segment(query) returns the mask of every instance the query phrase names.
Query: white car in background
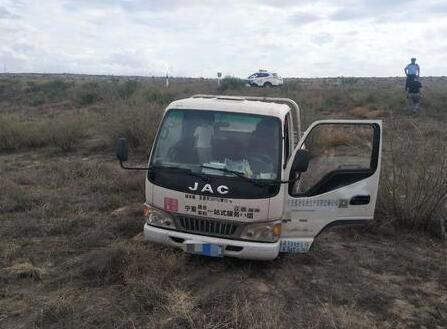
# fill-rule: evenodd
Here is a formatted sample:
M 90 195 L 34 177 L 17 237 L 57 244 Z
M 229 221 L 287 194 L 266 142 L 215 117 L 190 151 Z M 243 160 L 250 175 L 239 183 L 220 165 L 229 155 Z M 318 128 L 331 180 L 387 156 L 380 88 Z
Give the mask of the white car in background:
M 272 73 L 265 70 L 260 70 L 260 71 L 251 75 L 247 78 L 249 85 L 253 87 L 267 87 L 267 88 L 275 86 L 279 86 L 283 85 L 283 79 L 276 73 Z

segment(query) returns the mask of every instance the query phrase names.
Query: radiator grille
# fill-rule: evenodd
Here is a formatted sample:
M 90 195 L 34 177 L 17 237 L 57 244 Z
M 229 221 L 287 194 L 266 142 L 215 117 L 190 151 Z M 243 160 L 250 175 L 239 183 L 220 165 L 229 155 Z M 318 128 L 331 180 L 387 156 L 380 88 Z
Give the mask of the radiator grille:
M 205 234 L 223 236 L 230 236 L 234 235 L 239 225 L 237 223 L 204 218 L 185 216 L 177 216 L 178 221 L 182 229 L 186 231 Z

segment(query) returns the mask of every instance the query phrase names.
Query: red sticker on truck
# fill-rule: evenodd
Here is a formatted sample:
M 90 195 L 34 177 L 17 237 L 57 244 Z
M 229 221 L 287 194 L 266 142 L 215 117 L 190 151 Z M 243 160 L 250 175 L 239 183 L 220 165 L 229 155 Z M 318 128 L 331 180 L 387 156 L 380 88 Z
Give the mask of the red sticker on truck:
M 177 212 L 178 210 L 178 199 L 170 198 L 165 197 L 164 200 L 164 209 L 167 211 Z

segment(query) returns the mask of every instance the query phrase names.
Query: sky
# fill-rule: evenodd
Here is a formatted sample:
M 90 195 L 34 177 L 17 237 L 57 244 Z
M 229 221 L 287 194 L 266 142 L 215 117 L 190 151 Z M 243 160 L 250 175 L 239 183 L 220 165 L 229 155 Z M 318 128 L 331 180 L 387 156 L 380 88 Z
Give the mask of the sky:
M 217 72 L 238 77 L 245 77 L 261 69 L 267 69 L 286 77 L 386 76 L 404 76 L 403 69 L 411 57 L 416 57 L 421 67 L 421 75 L 447 76 L 447 0 L 313 0 L 237 0 L 233 1 L 217 0 L 39 0 L 0 0 L 0 72 L 71 73 L 151 76 L 169 74 L 174 76 L 215 77 Z

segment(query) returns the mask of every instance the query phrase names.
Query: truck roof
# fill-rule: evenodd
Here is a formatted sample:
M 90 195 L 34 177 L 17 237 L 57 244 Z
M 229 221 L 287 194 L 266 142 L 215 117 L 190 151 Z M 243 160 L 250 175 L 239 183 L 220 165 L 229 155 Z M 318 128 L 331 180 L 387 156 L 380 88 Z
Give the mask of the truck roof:
M 166 110 L 174 108 L 183 109 L 206 110 L 213 110 L 233 112 L 256 114 L 283 118 L 290 109 L 287 105 L 278 103 L 254 100 L 247 100 L 242 97 L 234 96 L 207 96 L 201 97 L 201 95 L 175 101 L 170 104 Z

